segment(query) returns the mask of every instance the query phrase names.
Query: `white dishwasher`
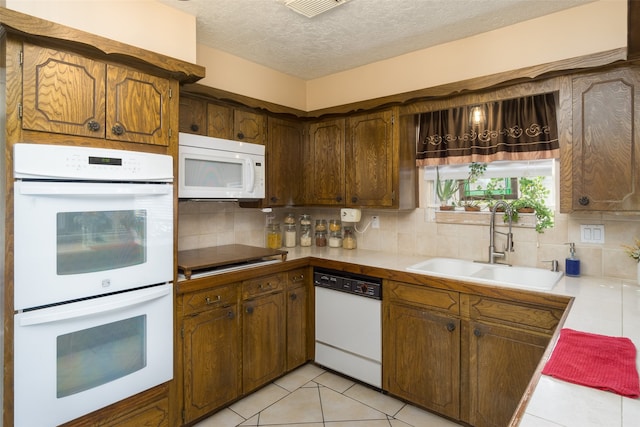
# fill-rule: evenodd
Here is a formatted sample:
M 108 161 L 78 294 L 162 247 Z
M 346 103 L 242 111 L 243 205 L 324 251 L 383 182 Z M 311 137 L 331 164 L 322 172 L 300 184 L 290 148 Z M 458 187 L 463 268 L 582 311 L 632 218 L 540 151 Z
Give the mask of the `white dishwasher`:
M 315 363 L 381 389 L 382 375 L 381 311 L 381 279 L 337 271 L 316 268 L 314 272 L 315 298 Z

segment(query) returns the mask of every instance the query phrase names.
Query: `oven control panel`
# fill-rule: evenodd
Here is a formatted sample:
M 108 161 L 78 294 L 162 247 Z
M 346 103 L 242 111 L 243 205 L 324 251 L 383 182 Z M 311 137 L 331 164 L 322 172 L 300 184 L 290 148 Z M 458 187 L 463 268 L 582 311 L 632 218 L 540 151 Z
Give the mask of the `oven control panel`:
M 338 271 L 315 268 L 314 273 L 314 285 L 363 296 L 376 299 L 381 299 L 381 293 L 382 279 Z

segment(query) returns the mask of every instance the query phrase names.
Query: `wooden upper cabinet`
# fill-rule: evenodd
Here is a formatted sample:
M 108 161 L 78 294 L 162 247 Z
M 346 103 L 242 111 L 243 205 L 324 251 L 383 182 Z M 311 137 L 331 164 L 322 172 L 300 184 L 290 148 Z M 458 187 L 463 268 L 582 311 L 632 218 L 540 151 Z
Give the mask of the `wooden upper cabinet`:
M 23 102 L 22 125 L 23 129 L 101 138 L 105 137 L 106 112 L 105 108 L 106 92 L 106 69 L 105 64 L 71 53 L 24 44 L 23 67 Z
M 233 128 L 234 129 L 232 139 L 264 145 L 266 144 L 266 116 L 255 112 L 244 110 L 234 109 Z
M 301 204 L 303 197 L 302 176 L 303 172 L 302 163 L 303 132 L 304 126 L 299 122 L 279 119 L 268 117 L 268 142 L 266 150 L 267 190 L 266 202 L 270 206 L 289 206 Z
M 168 118 L 170 86 L 169 80 L 125 68 L 107 65 L 107 110 L 106 135 L 107 139 L 131 142 L 136 142 L 157 145 L 168 145 L 170 124 Z
M 305 175 L 304 173 L 306 203 L 324 205 L 344 205 L 345 189 L 345 130 L 346 120 L 341 118 L 310 124 L 308 144 L 306 144 L 304 156 L 305 160 Z
M 607 72 L 577 77 L 572 80 L 573 106 L 572 182 L 571 201 L 572 209 L 578 211 L 640 211 L 640 173 L 635 163 L 640 159 L 640 122 L 640 68 L 631 67 Z
M 207 102 L 203 100 L 181 96 L 179 103 L 179 131 L 182 132 L 203 135 L 207 135 L 208 130 L 207 125 Z
M 167 146 L 169 142 L 170 81 L 165 79 L 129 69 L 99 62 L 72 53 L 34 46 L 24 43 L 23 68 L 23 104 L 22 123 L 23 129 L 46 132 Z
M 233 114 L 231 107 L 209 103 L 207 106 L 207 130 L 208 136 L 226 139 L 232 139 L 233 133 L 232 123 L 231 119 Z
M 397 150 L 393 135 L 393 115 L 391 110 L 374 113 L 353 116 L 348 119 L 346 146 L 346 158 L 348 162 L 346 169 L 346 198 L 345 202 L 347 206 L 370 207 L 389 207 L 393 206 L 395 196 L 394 191 L 395 170 L 397 166 L 394 156 Z

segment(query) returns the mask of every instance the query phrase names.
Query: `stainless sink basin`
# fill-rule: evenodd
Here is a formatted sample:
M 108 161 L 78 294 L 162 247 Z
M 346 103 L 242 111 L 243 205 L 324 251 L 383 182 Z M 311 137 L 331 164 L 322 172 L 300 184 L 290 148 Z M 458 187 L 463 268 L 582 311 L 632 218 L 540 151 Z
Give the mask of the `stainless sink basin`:
M 563 272 L 553 272 L 548 270 L 537 268 L 478 263 L 473 261 L 450 258 L 435 258 L 407 267 L 408 271 L 440 277 L 471 281 L 485 284 L 541 290 L 551 290 L 562 276 Z

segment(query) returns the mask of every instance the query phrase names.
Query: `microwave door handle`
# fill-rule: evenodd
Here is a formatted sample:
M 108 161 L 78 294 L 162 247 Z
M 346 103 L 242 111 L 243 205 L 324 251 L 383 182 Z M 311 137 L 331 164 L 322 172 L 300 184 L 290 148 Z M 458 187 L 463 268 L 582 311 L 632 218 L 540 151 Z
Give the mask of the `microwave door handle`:
M 148 185 L 122 186 L 110 185 L 106 186 L 102 185 L 98 186 L 90 185 L 77 185 L 70 183 L 66 183 L 63 185 L 58 185 L 50 183 L 29 183 L 20 187 L 20 194 L 29 195 L 71 196 L 80 195 L 107 196 L 152 196 L 156 195 L 161 196 L 172 193 L 172 185 Z
M 249 169 L 249 184 L 247 188 L 248 193 L 249 192 L 253 192 L 255 185 L 255 171 L 253 166 L 253 162 L 250 158 L 246 160 L 248 171 Z
M 83 317 L 94 316 L 144 303 L 170 295 L 171 289 L 169 285 L 156 288 L 152 288 L 148 291 L 135 296 L 129 296 L 134 291 L 118 294 L 119 298 L 109 298 L 109 301 L 99 303 L 99 299 L 93 299 L 80 303 L 81 305 L 65 310 L 59 309 L 65 306 L 56 306 L 52 312 L 41 313 L 42 310 L 24 313 L 21 314 L 19 321 L 19 326 L 27 326 L 51 323 Z

